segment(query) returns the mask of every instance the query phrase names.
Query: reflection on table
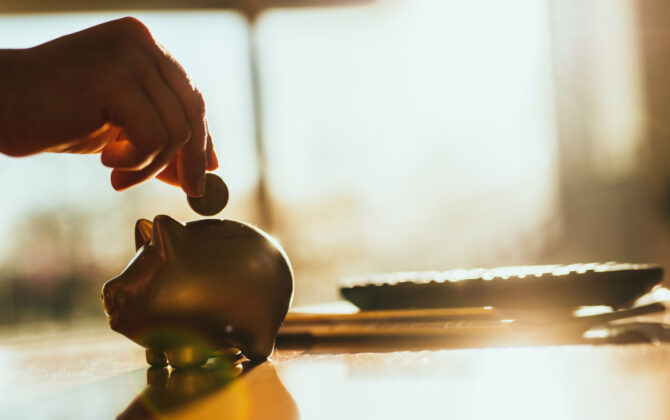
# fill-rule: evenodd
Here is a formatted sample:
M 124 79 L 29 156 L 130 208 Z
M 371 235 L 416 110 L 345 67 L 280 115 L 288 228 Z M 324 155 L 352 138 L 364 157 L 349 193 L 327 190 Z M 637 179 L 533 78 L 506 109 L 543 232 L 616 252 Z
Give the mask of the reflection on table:
M 444 342 L 358 343 L 346 352 L 346 343 L 281 344 L 270 361 L 254 366 L 243 363 L 226 364 L 212 360 L 203 368 L 190 371 L 148 370 L 142 349 L 122 337 L 103 328 L 83 329 L 74 325 L 70 331 L 41 332 L 25 338 L 15 332 L 11 340 L 5 334 L 0 348 L 0 364 L 4 370 L 0 382 L 0 413 L 2 418 L 123 418 L 340 419 L 468 418 L 591 419 L 670 418 L 670 403 L 666 396 L 670 387 L 670 345 L 659 341 L 652 343 L 641 335 L 622 340 L 631 344 L 609 344 L 600 339 L 591 344 L 554 344 L 474 347 L 450 345 Z M 663 315 L 655 315 L 657 321 L 667 321 Z

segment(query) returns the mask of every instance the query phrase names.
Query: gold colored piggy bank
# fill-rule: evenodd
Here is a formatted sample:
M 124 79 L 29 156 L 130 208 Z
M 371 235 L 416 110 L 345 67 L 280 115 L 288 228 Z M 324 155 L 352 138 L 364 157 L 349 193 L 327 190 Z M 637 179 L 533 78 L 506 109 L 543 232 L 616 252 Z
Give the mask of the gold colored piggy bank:
M 250 360 L 263 360 L 272 354 L 276 334 L 289 308 L 293 293 L 293 278 L 291 266 L 283 250 L 271 237 L 256 227 L 236 221 L 209 219 L 190 222 L 185 225 L 165 215 L 158 215 L 153 222 L 143 219 L 137 222 L 135 230 L 137 254 L 121 274 L 105 283 L 102 294 L 103 305 L 111 328 L 147 349 L 147 363 L 158 366 L 168 363 L 175 368 L 199 366 L 222 349 L 237 348 Z

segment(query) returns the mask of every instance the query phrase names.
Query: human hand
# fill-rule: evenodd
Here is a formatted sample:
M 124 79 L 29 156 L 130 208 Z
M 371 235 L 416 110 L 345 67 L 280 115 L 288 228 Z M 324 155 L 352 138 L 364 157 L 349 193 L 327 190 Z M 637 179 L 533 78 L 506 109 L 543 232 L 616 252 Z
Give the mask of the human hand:
M 172 185 L 180 186 L 190 196 L 201 196 L 204 192 L 205 171 L 217 169 L 218 163 L 206 122 L 204 101 L 201 94 L 191 83 L 183 68 L 155 41 L 147 28 L 133 17 L 108 22 L 25 50 L 0 50 L 0 152 L 13 156 L 23 156 L 44 152 L 75 153 L 101 153 L 101 162 L 112 169 L 111 184 L 117 190 L 122 190 L 154 176 Z

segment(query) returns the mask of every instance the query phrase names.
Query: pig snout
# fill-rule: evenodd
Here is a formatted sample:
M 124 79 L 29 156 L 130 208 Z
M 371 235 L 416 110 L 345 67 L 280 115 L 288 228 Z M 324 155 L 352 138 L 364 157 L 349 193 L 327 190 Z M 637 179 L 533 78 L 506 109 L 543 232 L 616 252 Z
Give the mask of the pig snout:
M 113 283 L 109 282 L 104 285 L 102 293 L 102 302 L 105 313 L 109 316 L 116 314 L 126 305 L 128 299 L 127 292 L 121 287 Z
M 163 257 L 151 246 L 144 246 L 121 274 L 105 283 L 102 292 L 102 300 L 103 308 L 106 314 L 111 317 L 117 314 L 130 304 L 130 300 L 137 300 L 142 294 L 144 290 L 153 280 L 157 272 L 164 263 Z

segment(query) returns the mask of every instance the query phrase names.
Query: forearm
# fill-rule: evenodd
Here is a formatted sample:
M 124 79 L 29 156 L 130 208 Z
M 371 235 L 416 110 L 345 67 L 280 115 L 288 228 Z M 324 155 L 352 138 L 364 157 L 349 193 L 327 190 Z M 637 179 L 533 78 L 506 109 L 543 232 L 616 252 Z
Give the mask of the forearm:
M 0 49 L 0 153 L 11 155 L 21 155 L 19 144 L 20 140 L 16 122 L 20 111 L 18 110 L 21 91 L 25 90 L 23 83 L 24 78 L 22 74 L 25 69 L 22 63 L 25 51 L 20 49 Z

